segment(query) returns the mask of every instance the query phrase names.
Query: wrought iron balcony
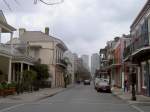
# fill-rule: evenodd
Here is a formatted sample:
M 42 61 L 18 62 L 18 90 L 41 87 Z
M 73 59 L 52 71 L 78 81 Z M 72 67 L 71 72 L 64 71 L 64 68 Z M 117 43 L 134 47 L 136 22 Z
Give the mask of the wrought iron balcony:
M 133 46 L 130 45 L 128 46 L 125 48 L 124 47 L 124 51 L 123 55 L 124 59 L 131 55 L 131 47 Z

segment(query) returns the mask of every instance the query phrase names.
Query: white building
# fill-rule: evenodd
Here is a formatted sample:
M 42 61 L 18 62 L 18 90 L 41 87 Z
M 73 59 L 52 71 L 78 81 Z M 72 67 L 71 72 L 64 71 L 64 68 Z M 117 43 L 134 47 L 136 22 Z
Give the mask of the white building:
M 14 46 L 15 45 L 17 41 L 15 40 L 17 40 L 22 44 L 28 45 L 27 46 L 27 52 L 29 56 L 36 59 L 36 61 L 41 62 L 39 63 L 48 65 L 49 71 L 49 76 L 50 74 L 49 81 L 53 82 L 52 83 L 52 87 L 63 87 L 64 85 L 64 69 L 66 69 L 66 65 L 64 64 L 62 60 L 63 60 L 63 55 L 66 50 L 67 50 L 67 46 L 59 39 L 51 36 L 49 34 L 49 28 L 45 28 L 45 33 L 44 33 L 40 31 L 27 31 L 26 29 L 22 28 L 20 28 L 19 31 L 19 37 L 18 39 L 14 38 L 12 42 Z
M 87 55 L 82 55 L 81 58 L 83 62 L 83 66 L 88 70 L 89 70 L 89 56 Z
M 17 74 L 19 71 L 22 76 L 22 72 L 25 70 L 29 70 L 31 65 L 32 67 L 35 59 L 28 55 L 25 49 L 26 49 L 26 45 L 23 44 L 13 45 L 13 32 L 17 30 L 12 26 L 10 26 L 7 22 L 5 17 L 1 9 L 0 12 L 0 41 L 3 36 L 1 35 L 8 33 L 6 34 L 10 34 L 10 39 L 9 44 L 5 44 L 0 42 L 0 70 L 2 73 L 0 75 L 0 82 L 7 81 L 9 83 L 13 82 L 11 81 L 18 81 Z
M 100 58 L 98 54 L 99 53 L 94 53 L 93 55 L 92 53 L 91 60 L 91 74 L 94 76 L 96 69 L 99 69 L 100 65 L 99 67 L 100 63 Z

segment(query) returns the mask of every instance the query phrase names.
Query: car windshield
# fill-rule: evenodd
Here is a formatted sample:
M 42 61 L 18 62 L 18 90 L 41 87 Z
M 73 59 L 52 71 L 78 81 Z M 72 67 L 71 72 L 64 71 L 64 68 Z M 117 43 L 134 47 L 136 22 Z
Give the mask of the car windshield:
M 106 81 L 100 81 L 99 84 L 104 85 L 108 85 L 108 82 Z

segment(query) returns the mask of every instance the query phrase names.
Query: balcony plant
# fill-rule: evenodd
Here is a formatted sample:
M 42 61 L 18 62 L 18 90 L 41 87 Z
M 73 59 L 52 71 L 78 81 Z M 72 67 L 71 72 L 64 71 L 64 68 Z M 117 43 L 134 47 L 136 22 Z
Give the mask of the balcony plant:
M 8 87 L 10 94 L 14 94 L 16 91 L 16 83 L 14 82 L 11 83 L 10 84 L 9 82 Z
M 4 97 L 8 95 L 11 95 L 15 93 L 16 92 L 16 88 L 15 83 L 11 83 L 9 84 L 5 82 L 2 82 L 0 85 L 0 95 Z

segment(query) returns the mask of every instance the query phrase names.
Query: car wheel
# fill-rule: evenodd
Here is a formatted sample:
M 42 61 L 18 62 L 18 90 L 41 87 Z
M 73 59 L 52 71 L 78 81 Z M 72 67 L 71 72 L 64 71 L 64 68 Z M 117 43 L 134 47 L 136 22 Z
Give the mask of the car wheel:
M 111 93 L 111 90 L 108 90 L 108 93 Z

